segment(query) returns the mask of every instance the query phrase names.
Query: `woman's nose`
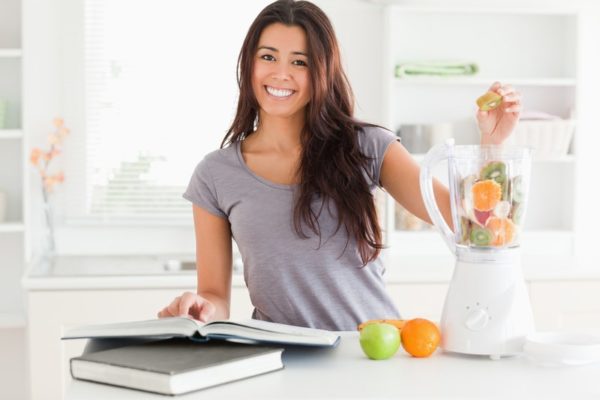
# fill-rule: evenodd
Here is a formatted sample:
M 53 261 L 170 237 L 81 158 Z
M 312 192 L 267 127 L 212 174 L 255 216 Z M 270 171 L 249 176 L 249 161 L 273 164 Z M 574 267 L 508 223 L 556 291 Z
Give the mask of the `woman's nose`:
M 275 68 L 273 75 L 276 78 L 282 80 L 289 80 L 291 76 L 290 71 L 290 67 L 285 63 L 278 63 Z

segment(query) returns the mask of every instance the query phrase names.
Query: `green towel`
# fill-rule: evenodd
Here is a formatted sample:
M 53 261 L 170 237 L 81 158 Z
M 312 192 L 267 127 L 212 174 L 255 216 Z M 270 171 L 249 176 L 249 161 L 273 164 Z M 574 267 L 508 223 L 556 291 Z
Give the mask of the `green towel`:
M 430 61 L 432 62 L 424 62 L 406 63 L 398 64 L 395 69 L 395 77 L 400 78 L 407 76 L 421 75 L 438 76 L 465 76 L 474 75 L 478 72 L 478 68 L 477 64 L 468 62 Z

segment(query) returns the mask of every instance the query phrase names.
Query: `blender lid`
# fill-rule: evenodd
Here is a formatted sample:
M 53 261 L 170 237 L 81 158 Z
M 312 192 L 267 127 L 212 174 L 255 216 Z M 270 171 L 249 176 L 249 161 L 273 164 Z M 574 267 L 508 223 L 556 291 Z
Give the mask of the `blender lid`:
M 582 365 L 600 362 L 600 336 L 581 333 L 549 332 L 537 332 L 526 337 L 523 349 L 524 354 L 535 363 L 546 366 L 571 366 Z

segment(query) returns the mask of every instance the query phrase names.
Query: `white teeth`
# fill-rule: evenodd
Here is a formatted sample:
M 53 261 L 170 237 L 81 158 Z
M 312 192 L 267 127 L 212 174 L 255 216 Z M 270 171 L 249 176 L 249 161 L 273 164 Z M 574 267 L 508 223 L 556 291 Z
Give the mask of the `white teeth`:
M 270 94 L 277 97 L 287 97 L 294 93 L 294 91 L 293 90 L 279 89 L 274 88 L 267 86 L 266 85 L 266 89 L 268 92 Z

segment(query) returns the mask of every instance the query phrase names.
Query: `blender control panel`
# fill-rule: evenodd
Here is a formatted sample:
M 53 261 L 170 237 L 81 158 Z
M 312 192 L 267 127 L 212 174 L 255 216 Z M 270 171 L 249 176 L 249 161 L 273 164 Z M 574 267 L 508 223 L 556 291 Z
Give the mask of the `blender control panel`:
M 487 326 L 490 319 L 490 314 L 484 309 L 478 308 L 468 312 L 466 317 L 464 323 L 466 327 L 470 330 L 475 331 L 479 331 L 483 329 Z

